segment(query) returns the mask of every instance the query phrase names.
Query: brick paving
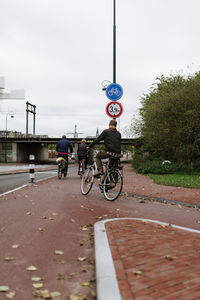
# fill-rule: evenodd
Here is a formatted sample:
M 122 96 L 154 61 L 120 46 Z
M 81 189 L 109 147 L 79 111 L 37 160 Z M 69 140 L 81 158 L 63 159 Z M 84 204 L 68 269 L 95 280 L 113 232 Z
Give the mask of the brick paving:
M 113 258 L 122 299 L 125 300 L 149 300 L 153 299 L 168 300 L 175 300 L 180 299 L 185 300 L 200 299 L 200 234 L 188 232 L 183 230 L 150 222 L 145 222 L 133 220 L 119 220 L 106 222 L 106 230 Z

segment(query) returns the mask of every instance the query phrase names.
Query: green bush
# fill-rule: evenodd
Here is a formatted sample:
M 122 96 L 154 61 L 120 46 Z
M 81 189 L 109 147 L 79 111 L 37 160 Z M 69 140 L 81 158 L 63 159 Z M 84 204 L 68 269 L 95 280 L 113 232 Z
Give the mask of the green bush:
M 185 163 L 181 162 L 173 162 L 150 159 L 150 157 L 146 156 L 140 152 L 137 152 L 134 156 L 132 161 L 132 165 L 134 169 L 137 173 L 148 174 L 163 174 L 184 173 L 191 173 L 200 172 L 200 161 L 187 165 Z

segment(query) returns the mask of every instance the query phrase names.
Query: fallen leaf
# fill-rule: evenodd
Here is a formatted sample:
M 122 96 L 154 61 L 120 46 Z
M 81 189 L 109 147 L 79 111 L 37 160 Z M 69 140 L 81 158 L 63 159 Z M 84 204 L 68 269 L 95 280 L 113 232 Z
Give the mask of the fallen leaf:
M 82 231 L 87 231 L 89 229 L 85 226 L 83 226 L 82 229 Z
M 40 291 L 36 291 L 34 295 L 34 296 L 39 297 L 45 299 L 52 299 L 52 297 L 49 291 L 50 290 L 38 290 Z
M 32 284 L 34 288 L 39 289 L 43 287 L 43 283 L 34 283 Z
M 51 297 L 53 298 L 61 296 L 61 293 L 57 291 L 53 292 L 51 292 Z
M 78 260 L 81 261 L 81 262 L 86 260 L 88 258 L 86 257 L 78 257 Z
M 90 282 L 84 282 L 80 285 L 86 287 L 90 286 Z
M 15 248 L 19 248 L 19 244 L 15 244 L 11 246 L 13 247 L 11 248 L 17 249 Z
M 25 214 L 30 215 L 31 215 L 31 212 L 28 212 Z
M 12 261 L 16 258 L 12 257 L 5 257 L 4 260 L 7 261 Z
M 0 286 L 0 292 L 6 292 L 10 290 L 11 289 L 7 286 Z
M 13 299 L 15 297 L 16 293 L 15 291 L 10 291 L 10 292 L 6 294 L 6 298 L 11 299 Z
M 65 278 L 63 274 L 59 273 L 57 275 L 57 280 L 64 280 Z
M 73 219 L 71 219 L 71 222 L 73 223 L 77 222 Z
M 56 213 L 52 213 L 53 216 L 56 216 L 58 214 Z
M 61 259 L 60 264 L 65 264 L 65 262 L 66 261 L 62 260 Z
M 55 250 L 55 254 L 58 255 L 63 255 L 64 253 L 64 252 L 59 250 Z
M 46 230 L 43 228 L 39 228 L 39 232 L 40 230 L 42 232 Z
M 165 257 L 164 255 L 164 258 L 170 261 L 174 260 L 175 258 L 175 257 L 170 255 L 166 255 Z
M 30 266 L 26 268 L 26 270 L 31 271 L 36 271 L 38 269 L 34 266 Z
M 42 219 L 47 219 L 47 217 L 45 216 L 43 216 Z
M 133 272 L 135 276 L 136 275 L 141 275 L 143 273 L 141 272 L 143 271 L 137 270 Z
M 50 217 L 49 220 L 54 220 L 54 218 L 52 217 Z
M 69 298 L 71 300 L 84 300 L 87 298 L 85 296 L 79 295 L 70 295 Z
M 41 277 L 32 277 L 32 281 L 40 281 L 44 279 Z

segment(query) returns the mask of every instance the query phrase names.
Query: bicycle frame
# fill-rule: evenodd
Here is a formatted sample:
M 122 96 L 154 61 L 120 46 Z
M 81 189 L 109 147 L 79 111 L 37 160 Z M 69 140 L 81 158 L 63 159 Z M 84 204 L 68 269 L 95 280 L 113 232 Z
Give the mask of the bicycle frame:
M 108 162 L 104 164 L 103 163 L 104 169 L 104 175 L 100 178 L 98 179 L 98 183 L 99 189 L 103 192 L 106 199 L 110 201 L 116 200 L 120 194 L 122 189 L 123 183 L 123 179 L 122 175 L 119 170 L 120 169 L 118 162 L 116 158 L 112 160 L 112 158 L 109 158 Z M 96 178 L 95 177 L 96 163 L 92 164 L 94 165 L 89 166 L 82 178 L 81 185 L 81 190 L 82 194 L 87 195 L 90 191 L 91 190 L 93 185 Z

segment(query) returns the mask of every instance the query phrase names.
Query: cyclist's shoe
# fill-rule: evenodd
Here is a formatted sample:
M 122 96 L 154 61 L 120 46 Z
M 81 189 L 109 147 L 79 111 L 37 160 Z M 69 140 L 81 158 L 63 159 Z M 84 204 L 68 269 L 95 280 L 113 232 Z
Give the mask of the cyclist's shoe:
M 81 173 L 82 172 L 78 171 L 78 175 L 81 175 Z

